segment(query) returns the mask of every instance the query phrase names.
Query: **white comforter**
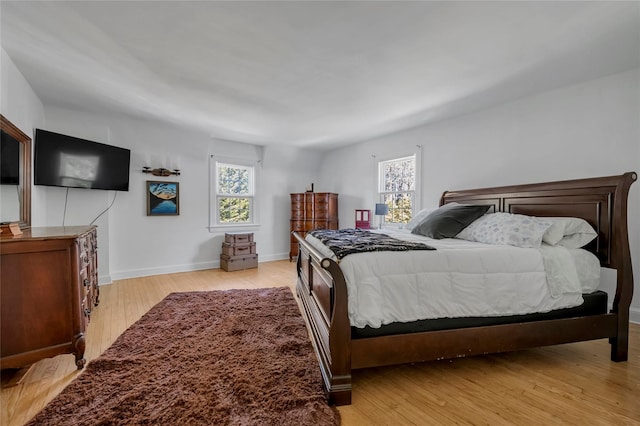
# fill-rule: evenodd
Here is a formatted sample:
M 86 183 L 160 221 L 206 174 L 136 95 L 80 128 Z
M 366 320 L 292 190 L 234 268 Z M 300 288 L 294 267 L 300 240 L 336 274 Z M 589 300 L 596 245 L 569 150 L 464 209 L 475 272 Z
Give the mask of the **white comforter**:
M 571 250 L 543 245 L 540 249 L 518 248 L 510 246 L 490 245 L 456 239 L 436 240 L 412 234 L 407 231 L 386 229 L 382 232 L 398 239 L 423 242 L 438 249 L 434 251 L 374 252 L 348 255 L 339 262 L 346 279 L 349 298 L 349 317 L 352 326 L 360 327 L 369 326 L 376 328 L 389 323 L 450 317 L 497 316 L 532 313 L 577 306 L 583 303 L 581 294 L 594 291 L 599 284 L 600 264 L 595 256 L 584 250 Z M 335 259 L 333 253 L 317 239 L 308 235 L 307 240 L 324 255 Z

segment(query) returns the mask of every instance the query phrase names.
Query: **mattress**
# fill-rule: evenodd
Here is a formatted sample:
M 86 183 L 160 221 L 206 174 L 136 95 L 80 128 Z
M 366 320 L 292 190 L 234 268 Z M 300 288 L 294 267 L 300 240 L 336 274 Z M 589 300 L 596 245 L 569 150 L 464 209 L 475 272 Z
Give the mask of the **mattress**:
M 594 292 L 599 284 L 600 264 L 597 258 L 585 250 L 546 246 L 539 248 L 520 248 L 502 245 L 492 245 L 455 239 L 436 240 L 413 234 L 407 231 L 385 229 L 383 233 L 405 241 L 422 242 L 437 249 L 433 251 L 375 252 L 352 254 L 341 259 L 339 263 L 345 277 L 349 296 L 348 305 L 351 326 L 377 328 L 392 323 L 444 318 L 494 317 L 540 313 L 579 306 L 584 302 L 581 294 Z M 307 241 L 326 257 L 335 258 L 332 251 L 311 235 L 307 235 Z
M 607 313 L 608 305 L 608 296 L 606 292 L 597 289 L 594 293 L 583 294 L 584 302 L 578 306 L 555 310 L 549 312 L 495 317 L 475 317 L 431 319 L 407 322 L 396 322 L 376 328 L 368 327 L 351 327 L 353 339 L 413 333 L 488 326 L 536 321 L 551 320 L 581 316 L 600 315 Z

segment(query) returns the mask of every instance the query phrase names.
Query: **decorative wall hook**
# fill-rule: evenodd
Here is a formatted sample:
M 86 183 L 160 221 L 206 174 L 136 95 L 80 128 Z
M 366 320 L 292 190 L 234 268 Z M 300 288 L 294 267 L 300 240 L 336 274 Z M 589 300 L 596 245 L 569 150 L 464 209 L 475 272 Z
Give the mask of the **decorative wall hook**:
M 152 169 L 152 168 L 145 166 L 144 166 L 142 170 L 142 172 L 147 174 L 151 174 L 154 176 L 160 176 L 165 177 L 174 175 L 175 176 L 179 176 L 180 174 L 180 170 L 178 169 L 170 170 L 163 167 L 159 168 Z

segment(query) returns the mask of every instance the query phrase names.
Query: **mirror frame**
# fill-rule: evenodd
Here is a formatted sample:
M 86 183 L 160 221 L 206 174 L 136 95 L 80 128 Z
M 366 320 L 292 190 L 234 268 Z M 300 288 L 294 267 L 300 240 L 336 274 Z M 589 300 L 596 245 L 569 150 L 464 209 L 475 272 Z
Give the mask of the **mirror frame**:
M 31 156 L 32 152 L 31 148 L 32 142 L 31 138 L 23 132 L 0 113 L 0 129 L 12 137 L 20 143 L 20 183 L 21 187 L 20 196 L 20 218 L 19 220 L 20 228 L 25 229 L 31 227 Z

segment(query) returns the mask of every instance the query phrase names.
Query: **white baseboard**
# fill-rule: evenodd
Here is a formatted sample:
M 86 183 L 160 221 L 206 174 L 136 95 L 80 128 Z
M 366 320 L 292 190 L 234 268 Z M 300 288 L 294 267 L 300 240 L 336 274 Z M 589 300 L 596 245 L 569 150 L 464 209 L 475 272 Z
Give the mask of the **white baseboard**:
M 187 272 L 199 270 L 219 268 L 219 261 L 211 261 L 209 262 L 205 262 L 193 264 L 174 265 L 170 265 L 159 267 L 135 269 L 124 271 L 120 271 L 112 273 L 111 276 L 113 280 L 118 280 L 143 277 L 148 276 L 159 275 L 183 272 Z
M 171 265 L 159 267 L 135 269 L 115 272 L 108 276 L 109 280 L 98 279 L 100 284 L 108 284 L 112 282 L 112 280 L 119 280 L 149 276 L 185 272 L 210 269 L 216 269 L 220 268 L 220 263 L 219 259 L 214 261 L 179 265 Z M 258 257 L 259 263 L 288 259 L 288 253 L 280 253 L 282 254 L 277 254 L 262 256 Z
M 270 255 L 264 255 L 266 256 L 259 255 L 259 263 L 264 262 L 276 261 L 281 260 L 289 259 L 289 255 L 287 251 L 286 253 L 278 253 Z
M 632 306 L 630 309 L 630 322 L 637 324 L 640 324 L 640 308 L 636 308 Z
M 99 275 L 98 280 L 98 285 L 107 285 L 112 283 L 112 280 L 111 275 Z

